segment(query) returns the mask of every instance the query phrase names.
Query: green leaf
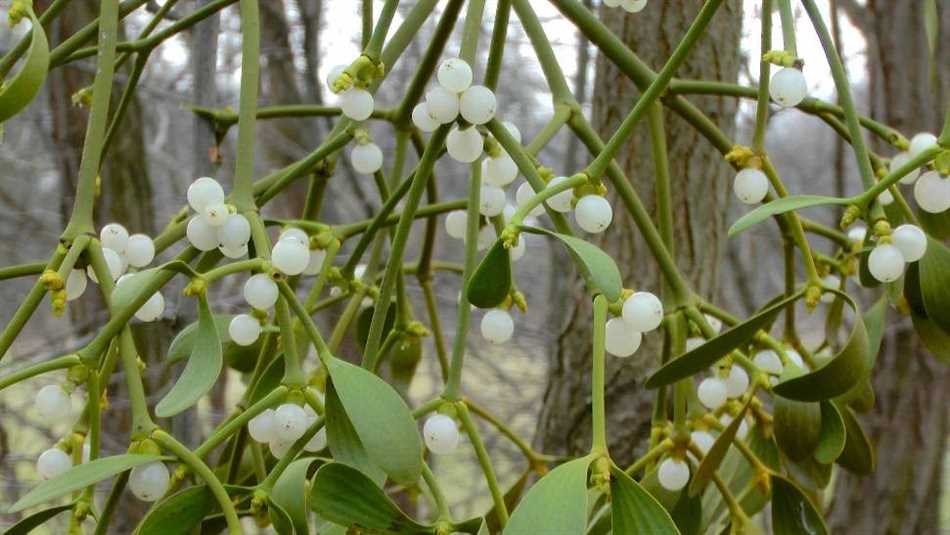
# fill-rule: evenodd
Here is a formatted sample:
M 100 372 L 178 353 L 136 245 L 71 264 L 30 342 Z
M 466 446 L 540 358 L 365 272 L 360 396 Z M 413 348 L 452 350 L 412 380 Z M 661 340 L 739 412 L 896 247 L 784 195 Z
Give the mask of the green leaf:
M 284 369 L 285 365 L 282 353 L 276 355 L 268 365 L 251 392 L 246 406 L 250 406 L 259 401 L 280 385 L 284 374 Z
M 294 535 L 295 533 L 293 524 L 289 515 L 280 505 L 272 501 L 267 501 L 267 510 L 273 529 L 279 535 Z
M 65 495 L 116 475 L 136 466 L 163 459 L 158 455 L 136 454 L 123 454 L 93 460 L 89 462 L 74 466 L 57 477 L 40 483 L 7 510 L 11 514 Z
M 201 485 L 187 488 L 163 499 L 152 507 L 136 528 L 134 535 L 189 535 L 202 524 L 206 517 L 216 514 L 220 511 L 217 500 L 207 486 Z M 249 490 L 239 487 L 228 486 L 229 493 L 239 495 L 249 493 Z
M 921 296 L 928 318 L 937 325 L 950 332 L 950 267 L 950 250 L 938 241 L 928 238 L 927 250 L 924 256 L 918 261 L 920 290 Z
M 49 44 L 44 30 L 29 3 L 25 6 L 32 25 L 31 42 L 21 68 L 12 80 L 4 84 L 0 92 L 0 123 L 4 122 L 24 109 L 35 97 L 39 92 L 45 80 L 49 65 Z
M 752 397 L 750 397 L 743 406 L 739 413 L 719 435 L 702 460 L 692 476 L 688 489 L 688 496 L 696 496 L 702 493 L 706 485 L 710 481 L 722 462 L 734 441 L 739 428 L 744 418 Z
M 332 383 L 327 383 L 325 399 L 325 414 L 328 445 L 334 459 L 358 469 L 372 479 L 378 486 L 382 486 L 386 478 L 386 474 L 370 459 L 352 423 L 347 415 Z
M 623 289 L 622 281 L 619 269 L 613 259 L 606 253 L 598 247 L 584 240 L 572 236 L 556 233 L 545 229 L 521 225 L 519 228 L 524 231 L 544 235 L 558 239 L 566 246 L 580 271 L 593 291 L 601 293 L 611 302 L 616 301 L 621 297 Z
M 492 308 L 498 306 L 508 297 L 512 283 L 511 261 L 509 252 L 502 240 L 498 239 L 487 252 L 474 271 L 467 285 L 466 294 L 470 304 L 480 308 Z
M 847 392 L 869 374 L 869 344 L 868 333 L 857 305 L 851 298 L 842 292 L 835 291 L 854 311 L 854 321 L 847 341 L 844 346 L 833 358 L 816 370 L 798 377 L 781 382 L 772 388 L 775 393 L 786 398 L 799 401 L 819 401 L 835 397 Z
M 387 383 L 371 372 L 333 357 L 327 367 L 335 390 L 344 409 L 370 459 L 396 482 L 411 484 L 417 482 L 422 470 L 422 446 L 417 427 L 410 410 L 401 396 Z
M 214 318 L 211 312 L 205 294 L 198 297 L 198 328 L 191 355 L 176 383 L 158 403 L 155 408 L 155 414 L 160 417 L 171 417 L 193 406 L 215 383 L 222 369 L 223 362 L 222 347 L 215 325 Z
M 53 507 L 39 511 L 22 519 L 3 532 L 3 535 L 26 535 L 61 513 L 72 509 L 75 504 L 70 504 Z
M 818 403 L 797 401 L 788 399 L 781 396 L 775 396 L 773 409 L 775 438 L 778 445 L 785 454 L 793 461 L 799 461 L 811 457 L 819 444 L 822 427 L 822 408 Z
M 297 535 L 309 535 L 308 521 L 309 507 L 308 501 L 309 495 L 307 477 L 311 465 L 319 460 L 312 457 L 295 460 L 281 473 L 270 494 L 270 501 L 279 505 L 287 515 Z
M 945 240 L 950 238 L 950 211 L 945 211 L 938 214 L 931 213 L 917 209 L 917 215 L 920 225 L 927 234 L 939 240 Z
M 821 426 L 818 445 L 813 454 L 816 461 L 823 464 L 829 464 L 835 461 L 841 454 L 845 446 L 846 434 L 843 418 L 834 404 L 828 401 L 820 401 L 821 413 Z
M 610 484 L 611 498 L 611 512 L 613 533 L 648 533 L 652 535 L 672 534 L 679 535 L 680 532 L 670 515 L 663 506 L 626 473 L 622 470 L 612 465 L 610 469 L 612 476 Z
M 774 535 L 827 535 L 828 531 L 820 514 L 802 490 L 793 483 L 784 477 L 773 474 L 771 479 L 772 483 L 772 522 Z
M 917 315 L 926 316 L 926 311 L 921 293 L 919 271 L 919 262 L 909 263 L 904 276 L 903 294 L 912 312 Z
M 865 313 L 863 318 L 868 334 L 868 343 L 869 371 L 873 366 L 873 364 L 879 351 L 883 337 L 884 331 L 886 314 L 888 306 L 888 300 L 886 296 L 881 296 Z
M 939 360 L 945 364 L 950 364 L 950 334 L 925 317 L 912 312 L 911 315 L 913 323 L 914 329 L 924 346 Z
M 811 207 L 825 205 L 844 205 L 849 203 L 850 199 L 815 195 L 795 195 L 780 198 L 760 206 L 740 217 L 729 229 L 728 236 L 732 237 L 771 217 L 791 211 Z
M 846 439 L 843 451 L 836 461 L 842 467 L 858 475 L 867 475 L 873 472 L 876 464 L 874 450 L 858 421 L 853 411 L 848 407 L 836 405 L 844 423 L 846 434 Z
M 371 480 L 359 470 L 341 463 L 328 463 L 318 469 L 312 480 L 310 495 L 310 506 L 319 515 L 325 519 L 345 527 L 358 527 L 368 530 L 375 530 L 405 534 L 433 533 L 434 529 L 416 522 L 407 515 Z
M 700 535 L 702 532 L 702 523 L 703 517 L 701 496 L 688 496 L 688 493 L 681 493 L 679 498 L 670 514 L 674 521 L 676 527 L 682 535 Z
M 757 332 L 771 324 L 784 307 L 800 298 L 804 293 L 800 291 L 792 295 L 778 300 L 774 300 L 745 321 L 736 325 L 700 346 L 670 361 L 654 373 L 645 383 L 646 388 L 657 388 L 691 376 L 707 369 L 713 364 L 734 350 L 751 341 Z
M 539 534 L 580 535 L 584 534 L 587 522 L 587 504 L 588 500 L 587 483 L 588 468 L 593 458 L 588 456 L 562 464 L 543 477 L 530 488 L 519 506 L 514 511 L 502 535 L 535 535 Z
M 234 369 L 243 373 L 252 372 L 261 348 L 263 337 L 259 337 L 258 341 L 247 346 L 242 346 L 233 342 L 229 333 L 228 327 L 235 314 L 214 314 L 213 316 L 216 330 L 222 345 L 222 352 L 225 362 Z M 165 360 L 170 363 L 179 361 L 189 356 L 192 351 L 197 333 L 199 323 L 195 321 L 182 329 L 170 343 Z

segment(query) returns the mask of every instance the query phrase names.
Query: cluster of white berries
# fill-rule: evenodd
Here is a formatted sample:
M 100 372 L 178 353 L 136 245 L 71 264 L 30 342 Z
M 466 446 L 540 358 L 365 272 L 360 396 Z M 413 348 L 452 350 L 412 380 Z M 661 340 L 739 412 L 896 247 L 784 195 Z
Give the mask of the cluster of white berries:
M 753 358 L 753 363 L 761 370 L 770 375 L 769 382 L 773 385 L 777 384 L 787 365 L 791 365 L 803 371 L 807 371 L 808 368 L 800 353 L 794 349 L 786 347 L 783 351 L 788 360 L 787 364 L 783 364 L 782 359 L 776 351 L 769 349 L 758 351 Z
M 454 419 L 444 414 L 434 414 L 425 421 L 423 428 L 423 435 L 426 446 L 432 453 L 439 455 L 443 455 L 451 453 L 458 445 L 460 440 L 460 436 L 457 425 Z
M 186 228 L 186 238 L 199 251 L 209 251 L 217 249 L 225 256 L 234 259 L 246 256 L 251 233 L 250 224 L 243 215 L 236 213 L 225 203 L 225 196 L 223 188 L 213 177 L 199 177 L 189 187 L 187 193 L 188 203 L 196 213 L 189 221 Z
M 760 169 L 752 167 L 747 167 L 740 170 L 734 179 L 733 188 L 734 193 L 738 200 L 745 204 L 756 204 L 761 202 L 765 198 L 769 191 L 769 182 L 767 176 Z
M 655 330 L 662 322 L 664 315 L 662 303 L 655 295 L 649 292 L 639 291 L 629 296 L 623 303 L 621 316 L 609 319 L 605 327 L 605 350 L 615 356 L 624 358 L 633 355 L 641 345 L 643 333 Z
M 769 92 L 772 100 L 783 107 L 796 107 L 808 94 L 808 89 L 806 80 L 801 70 L 793 67 L 786 67 L 778 70 L 772 77 L 769 84 Z
M 342 113 L 347 117 L 356 121 L 364 121 L 370 117 L 374 109 L 374 100 L 373 96 L 370 92 L 363 88 L 354 85 L 338 94 L 339 102 Z M 344 72 L 347 67 L 346 65 L 337 65 L 330 70 L 326 82 L 331 91 L 333 91 L 333 83 Z
M 79 415 L 79 408 L 84 404 L 80 401 L 75 403 L 72 396 L 62 386 L 54 384 L 42 387 L 36 394 L 34 398 L 34 407 L 43 421 L 52 424 L 72 424 Z M 73 465 L 73 458 L 65 451 L 59 447 L 52 447 L 42 452 L 38 457 L 36 463 L 36 469 L 41 478 L 46 480 L 55 478 L 69 470 Z M 82 462 L 88 462 L 90 454 L 89 441 L 83 444 L 82 457 Z
M 868 257 L 868 269 L 872 276 L 880 282 L 887 283 L 895 281 L 903 274 L 906 263 L 915 262 L 924 256 L 927 246 L 927 237 L 923 230 L 912 224 L 902 224 L 892 231 L 889 241 L 880 243 L 874 247 Z
M 100 239 L 103 255 L 107 266 L 114 281 L 121 281 L 129 267 L 141 268 L 146 266 L 154 260 L 155 252 L 154 243 L 150 237 L 142 233 L 130 234 L 124 226 L 118 223 L 110 223 L 100 228 Z M 87 286 L 87 277 L 98 284 L 98 280 L 90 264 L 84 273 L 80 268 L 71 270 L 65 281 L 65 291 L 67 301 L 75 300 L 83 294 Z M 164 299 L 162 305 L 153 318 L 149 314 L 135 315 L 144 321 L 151 321 L 160 316 L 164 308 Z
M 646 6 L 648 0 L 604 0 L 603 4 L 608 7 L 620 7 L 630 13 L 636 13 L 642 11 Z
M 920 169 L 915 169 L 900 179 L 900 183 L 906 185 L 914 185 L 913 195 L 919 208 L 928 213 L 940 213 L 950 209 L 950 178 L 943 176 L 936 170 L 930 170 L 922 173 Z M 931 133 L 923 132 L 915 135 L 911 138 L 908 149 L 896 155 L 891 159 L 889 168 L 891 172 L 904 165 L 924 151 L 937 145 L 937 137 Z M 893 195 L 886 190 L 879 195 L 877 200 L 884 206 L 893 203 Z
M 416 105 L 412 113 L 413 123 L 424 132 L 434 131 L 438 126 L 453 123 L 460 117 L 469 124 L 463 128 L 458 125 L 453 126 L 446 139 L 446 149 L 451 158 L 463 163 L 472 163 L 483 153 L 484 141 L 476 126 L 489 122 L 495 115 L 497 102 L 494 93 L 487 87 L 480 85 L 472 85 L 473 77 L 472 69 L 467 62 L 459 58 L 450 58 L 440 64 L 437 74 L 438 85 L 428 91 L 423 102 Z
M 268 444 L 270 451 L 276 459 L 284 456 L 292 445 L 305 434 L 307 430 L 317 419 L 317 415 L 309 405 L 302 406 L 292 403 L 285 403 L 274 409 L 267 409 L 250 420 L 247 425 L 248 432 L 252 439 L 258 442 Z M 325 448 L 327 443 L 325 427 L 319 430 L 307 443 L 304 447 L 305 451 L 316 452 Z

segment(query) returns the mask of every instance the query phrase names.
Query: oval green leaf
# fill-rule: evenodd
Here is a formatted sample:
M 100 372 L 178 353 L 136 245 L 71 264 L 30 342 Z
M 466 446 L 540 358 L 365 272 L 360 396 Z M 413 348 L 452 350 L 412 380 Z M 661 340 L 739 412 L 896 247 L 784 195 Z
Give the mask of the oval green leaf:
M 529 476 L 534 472 L 528 468 L 504 494 L 504 501 L 507 511 L 513 511 L 517 506 L 525 490 Z M 502 529 L 501 523 L 498 515 L 498 509 L 493 506 L 484 516 L 485 524 L 491 533 L 499 533 Z
M 837 464 L 858 475 L 867 475 L 873 472 L 876 464 L 874 449 L 860 425 L 854 412 L 848 407 L 836 405 L 844 423 L 846 434 L 846 438 L 844 448 L 841 454 L 836 460 Z
M 801 297 L 804 293 L 800 291 L 792 295 L 778 300 L 774 300 L 754 315 L 700 346 L 670 361 L 654 373 L 645 383 L 646 388 L 657 388 L 691 376 L 704 370 L 734 350 L 751 341 L 758 331 L 770 325 L 785 306 Z
M 395 481 L 409 484 L 417 482 L 422 470 L 422 445 L 416 424 L 406 403 L 393 387 L 371 372 L 333 357 L 327 366 L 334 388 L 345 411 L 370 459 Z
M 158 403 L 155 408 L 155 414 L 160 417 L 171 417 L 195 405 L 201 397 L 208 392 L 217 380 L 223 365 L 222 347 L 211 311 L 205 295 L 200 295 L 198 299 L 198 326 L 191 354 L 184 369 L 175 384 Z
M 720 434 L 708 451 L 691 477 L 688 492 L 688 496 L 696 496 L 703 492 L 705 487 L 721 464 L 734 440 L 745 415 L 752 398 L 751 396 L 745 403 L 738 414 Z
M 555 238 L 565 245 L 592 291 L 602 293 L 610 302 L 617 301 L 621 297 L 623 289 L 621 274 L 614 260 L 606 253 L 598 247 L 582 239 L 564 234 L 556 233 L 545 229 L 521 225 L 520 229 L 527 232 L 545 235 Z
M 37 512 L 24 518 L 4 531 L 2 535 L 26 535 L 61 513 L 73 509 L 74 503 L 45 509 Z
M 950 364 L 950 333 L 942 329 L 927 318 L 912 312 L 911 316 L 912 318 L 914 329 L 920 339 L 926 348 L 939 360 L 945 364 Z
M 780 396 L 776 396 L 773 409 L 775 439 L 781 450 L 793 461 L 800 461 L 809 457 L 814 453 L 819 443 L 822 426 L 822 407 L 817 403 L 791 400 Z
M 294 532 L 300 535 L 307 535 L 309 531 L 308 521 L 309 509 L 308 501 L 309 497 L 307 477 L 310 467 L 317 459 L 310 457 L 293 461 L 279 477 L 270 494 L 270 501 L 277 504 L 287 515 L 293 527 Z
M 8 509 L 7 513 L 13 513 L 52 500 L 116 475 L 137 466 L 162 459 L 160 455 L 136 454 L 122 454 L 93 460 L 87 463 L 76 465 L 57 477 L 40 483 Z
M 610 482 L 611 502 L 611 516 L 613 533 L 647 533 L 657 535 L 679 535 L 680 532 L 670 515 L 664 507 L 634 480 L 622 470 L 612 465 L 610 469 L 612 477 Z
M 509 252 L 502 240 L 498 239 L 487 252 L 474 271 L 467 285 L 466 294 L 470 304 L 480 308 L 492 308 L 498 306 L 508 297 L 512 283 L 511 261 Z
M 780 198 L 758 207 L 739 218 L 730 228 L 728 232 L 729 237 L 736 235 L 767 219 L 791 211 L 811 207 L 826 205 L 842 205 L 850 203 L 850 199 L 815 195 L 794 195 Z
M 945 330 L 950 331 L 950 267 L 950 250 L 938 241 L 928 238 L 927 250 L 924 256 L 918 261 L 920 293 L 927 316 L 934 323 Z
M 502 535 L 534 535 L 544 533 L 557 533 L 563 535 L 584 535 L 587 523 L 588 496 L 587 485 L 587 472 L 593 457 L 588 456 L 562 464 L 543 477 L 530 488 L 519 506 L 514 511 Z
M 828 531 L 820 514 L 802 490 L 793 483 L 784 477 L 772 474 L 772 521 L 774 535 L 827 535 Z
M 310 495 L 310 507 L 323 518 L 341 526 L 409 534 L 425 534 L 434 532 L 433 528 L 416 522 L 407 515 L 371 480 L 358 470 L 341 463 L 328 463 L 318 469 L 312 480 Z
M 235 314 L 213 314 L 215 326 L 222 345 L 222 352 L 225 364 L 240 372 L 245 373 L 252 372 L 259 353 L 263 337 L 259 337 L 256 342 L 247 346 L 242 346 L 233 342 L 228 330 L 229 325 Z M 170 363 L 177 362 L 187 357 L 191 354 L 197 333 L 198 322 L 196 321 L 182 328 L 170 344 L 165 360 Z
M 139 524 L 133 535 L 189 535 L 195 531 L 208 516 L 216 514 L 220 511 L 217 500 L 207 486 L 201 485 L 187 488 L 167 497 L 153 506 Z M 233 495 L 247 494 L 249 490 L 238 487 L 228 486 L 227 490 Z
M 816 370 L 801 376 L 784 381 L 774 386 L 773 391 L 780 396 L 797 401 L 819 401 L 833 398 L 849 391 L 862 380 L 866 378 L 869 372 L 869 360 L 870 344 L 867 330 L 857 305 L 851 298 L 842 292 L 835 291 L 854 311 L 854 321 L 847 341 L 844 346 L 832 359 Z
M 387 475 L 370 459 L 352 423 L 348 417 L 332 383 L 327 383 L 325 398 L 325 415 L 328 445 L 335 460 L 357 468 L 379 486 L 383 484 Z
M 4 122 L 24 109 L 35 97 L 39 92 L 45 80 L 49 65 L 49 44 L 44 29 L 33 11 L 32 7 L 26 7 L 27 13 L 32 25 L 31 40 L 26 57 L 21 68 L 14 78 L 0 88 L 0 123 Z
M 820 404 L 821 412 L 821 426 L 818 445 L 814 452 L 815 460 L 823 464 L 829 464 L 835 461 L 841 454 L 845 446 L 846 434 L 844 423 L 841 415 L 833 403 L 823 400 Z

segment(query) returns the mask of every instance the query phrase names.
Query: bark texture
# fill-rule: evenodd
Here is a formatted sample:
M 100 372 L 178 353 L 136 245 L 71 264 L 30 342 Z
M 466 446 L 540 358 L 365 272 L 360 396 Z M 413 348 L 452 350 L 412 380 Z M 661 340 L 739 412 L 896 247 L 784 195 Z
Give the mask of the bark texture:
M 939 534 L 941 485 L 950 411 L 950 398 L 946 386 L 950 380 L 950 368 L 936 360 L 917 341 L 906 317 L 888 332 L 874 372 L 877 401 L 875 409 L 860 418 L 877 451 L 877 471 L 869 477 L 858 478 L 844 472 L 838 480 L 829 520 L 830 531 L 872 535 Z M 928 56 L 922 2 L 915 0 L 869 0 L 866 9 L 849 1 L 839 0 L 840 5 L 868 39 L 869 76 L 871 87 L 870 113 L 877 119 L 895 127 L 909 137 L 920 130 L 939 133 L 944 112 L 950 97 L 950 64 L 938 58 L 932 65 Z M 937 44 L 938 55 L 950 47 L 950 5 L 937 1 L 939 25 Z
M 670 113 L 665 113 L 673 198 L 675 256 L 678 264 L 698 292 L 707 296 L 714 294 L 722 250 L 729 170 L 719 153 L 686 123 Z M 541 450 L 553 453 L 578 453 L 590 446 L 590 356 L 591 305 L 582 285 L 563 287 L 552 302 L 564 304 L 557 345 L 552 349 L 549 376 L 536 439 Z M 641 387 L 647 371 L 655 367 L 661 350 L 662 334 L 654 333 L 647 335 L 639 352 L 629 359 L 608 359 L 606 393 L 609 441 L 612 455 L 620 462 L 632 461 L 649 436 L 651 408 L 655 392 Z M 663 1 L 635 15 L 622 15 L 619 9 L 603 8 L 602 17 L 608 27 L 648 64 L 659 71 L 703 4 L 686 0 Z M 731 0 L 724 3 L 678 75 L 683 77 L 735 81 L 738 73 L 741 3 Z M 659 271 L 634 224 L 615 201 L 615 219 L 610 229 L 597 239 L 599 245 L 618 261 L 627 287 L 659 292 Z M 603 57 L 598 57 L 592 105 L 594 125 L 606 140 L 624 118 L 640 94 L 636 87 Z M 648 207 L 654 208 L 654 169 L 646 120 L 617 159 Z M 730 135 L 734 130 L 735 101 L 717 98 L 696 98 L 695 103 Z M 564 175 L 577 171 L 565 168 Z

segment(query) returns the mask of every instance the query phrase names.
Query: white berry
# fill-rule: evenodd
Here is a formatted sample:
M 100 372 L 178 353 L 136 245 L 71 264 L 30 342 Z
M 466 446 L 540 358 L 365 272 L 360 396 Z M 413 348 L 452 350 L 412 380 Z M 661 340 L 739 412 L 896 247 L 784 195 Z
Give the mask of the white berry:
M 889 172 L 893 173 L 898 168 L 906 164 L 911 159 L 911 155 L 907 152 L 900 152 L 891 159 L 889 166 Z M 900 179 L 900 183 L 905 184 L 912 184 L 916 181 L 920 174 L 920 169 L 917 168 L 905 175 Z
M 283 442 L 292 442 L 298 439 L 305 433 L 309 420 L 305 411 L 301 406 L 291 403 L 285 403 L 277 408 L 274 415 L 275 433 L 276 439 Z
M 545 202 L 546 205 L 557 212 L 566 213 L 572 210 L 571 202 L 573 198 L 573 189 L 568 189 L 549 197 Z M 551 179 L 547 186 L 549 188 L 556 186 L 564 181 L 568 180 L 568 177 L 560 176 Z
M 383 161 L 383 154 L 380 148 L 374 143 L 368 143 L 366 144 L 358 144 L 351 150 L 350 157 L 353 167 L 358 173 L 365 174 L 372 174 L 381 169 Z
M 248 346 L 254 343 L 258 338 L 261 331 L 261 327 L 259 321 L 253 316 L 246 314 L 238 314 L 230 322 L 228 328 L 229 335 L 234 342 L 242 346 Z
M 700 402 L 706 407 L 711 410 L 716 410 L 724 404 L 727 398 L 727 389 L 724 381 L 715 377 L 707 378 L 700 382 L 697 391 L 697 395 Z
M 912 157 L 916 157 L 926 150 L 937 145 L 938 141 L 936 135 L 926 132 L 922 132 L 917 134 L 916 134 L 911 138 L 907 152 Z
M 768 193 L 769 189 L 769 184 L 767 176 L 761 170 L 753 168 L 744 168 L 737 173 L 734 181 L 733 188 L 735 194 L 738 199 L 745 204 L 756 204 L 762 201 Z
M 873 248 L 868 258 L 868 268 L 872 276 L 879 281 L 885 283 L 896 281 L 903 273 L 905 260 L 900 250 L 895 245 L 889 244 L 880 244 Z
M 902 224 L 893 230 L 891 237 L 894 246 L 898 248 L 903 256 L 905 262 L 915 262 L 924 256 L 927 246 L 927 236 L 920 227 L 912 224 Z
M 134 467 L 131 471 L 129 477 L 128 484 L 131 491 L 139 500 L 151 502 L 159 499 L 168 490 L 170 478 L 168 468 L 161 462 L 154 462 Z
M 514 329 L 513 321 L 510 315 L 506 310 L 500 309 L 493 309 L 486 312 L 482 319 L 480 327 L 482 335 L 486 340 L 492 343 L 499 344 L 506 342 L 512 337 Z
M 278 297 L 279 290 L 276 284 L 267 274 L 260 273 L 252 276 L 247 280 L 243 289 L 243 294 L 245 299 L 249 305 L 255 308 L 263 310 L 268 309 L 274 305 Z
M 477 125 L 484 124 L 491 120 L 495 116 L 496 108 L 496 99 L 494 94 L 488 87 L 477 85 L 468 88 L 461 95 L 459 101 L 459 110 L 462 117 L 470 123 Z
M 219 243 L 217 233 L 217 229 L 206 221 L 204 217 L 198 216 L 194 216 L 189 221 L 186 228 L 186 236 L 191 245 L 201 251 L 210 251 L 218 247 Z
M 693 431 L 690 435 L 691 443 L 692 441 L 705 456 L 707 454 L 715 442 L 715 438 L 709 433 L 705 431 Z
M 44 451 L 38 458 L 36 464 L 36 470 L 43 479 L 47 480 L 55 478 L 69 470 L 73 465 L 70 456 L 65 452 L 58 448 L 51 448 Z
M 291 239 L 279 240 L 271 252 L 271 260 L 274 267 L 282 273 L 289 276 L 299 275 L 305 270 L 309 262 L 309 249 L 297 240 Z
M 209 177 L 200 177 L 193 182 L 189 187 L 187 191 L 187 199 L 189 204 L 196 212 L 201 213 L 206 206 L 213 204 L 219 204 L 224 202 L 225 196 L 224 191 L 220 184 L 213 178 Z
M 479 210 L 481 214 L 487 217 L 493 217 L 501 214 L 505 207 L 506 197 L 504 190 L 499 187 L 491 185 L 482 185 L 480 191 L 480 198 Z
M 858 243 L 863 243 L 865 239 L 867 231 L 867 227 L 860 225 L 854 227 L 848 231 L 848 239 L 853 242 Z
M 688 337 L 685 342 L 685 353 L 688 353 L 700 347 L 705 344 L 706 340 L 700 337 Z
M 456 210 L 447 214 L 445 221 L 445 230 L 450 237 L 461 240 L 465 238 L 467 226 L 467 213 L 463 210 Z
M 526 251 L 527 236 L 522 235 L 518 237 L 518 241 L 516 245 L 509 249 L 510 258 L 512 262 L 517 262 L 522 258 Z
M 127 261 L 118 253 L 111 249 L 103 248 L 102 253 L 113 280 L 117 280 L 124 273 L 127 268 Z M 87 274 L 91 280 L 98 283 L 98 280 L 91 265 L 87 267 Z
M 840 288 L 840 277 L 830 274 L 823 277 L 822 282 L 824 286 L 834 288 Z M 826 303 L 832 303 L 837 298 L 835 293 L 824 291 L 820 298 L 821 302 Z
M 517 188 L 515 196 L 516 201 L 519 208 L 523 206 L 535 195 L 535 191 L 527 181 L 525 181 Z M 544 212 L 544 207 L 542 204 L 538 204 L 528 212 L 528 215 L 537 217 Z
M 455 422 L 451 417 L 441 414 L 435 414 L 427 419 L 423 428 L 423 433 L 425 444 L 430 451 L 435 454 L 442 455 L 450 453 L 457 447 L 460 438 L 457 426 Z
M 622 315 L 624 320 L 635 330 L 639 332 L 648 332 L 657 328 L 662 322 L 664 314 L 661 301 L 653 293 L 640 291 L 633 294 L 624 302 L 622 309 Z
M 585 231 L 589 233 L 599 233 L 605 230 L 610 224 L 612 220 L 612 209 L 609 202 L 604 197 L 597 195 L 590 194 L 582 197 L 578 200 L 574 208 L 575 219 L 578 225 Z
M 936 171 L 930 171 L 922 174 L 915 184 L 914 193 L 915 200 L 920 208 L 929 213 L 940 213 L 950 209 L 950 179 L 943 177 Z
M 890 190 L 886 189 L 878 195 L 877 200 L 882 206 L 888 206 L 894 202 L 894 197 Z
M 723 325 L 721 320 L 718 318 L 709 314 L 703 314 L 706 321 L 716 334 L 720 333 Z
M 362 121 L 368 119 L 372 114 L 374 107 L 374 100 L 372 94 L 361 88 L 353 87 L 340 94 L 340 103 L 341 109 L 344 115 L 356 121 Z
M 429 113 L 427 104 L 423 101 L 418 103 L 413 109 L 412 114 L 412 120 L 416 127 L 425 132 L 432 132 L 441 124 Z
M 466 90 L 471 85 L 473 78 L 472 69 L 466 61 L 459 58 L 451 58 L 443 61 L 438 68 L 437 79 L 440 85 L 449 91 L 456 93 L 460 93 Z
M 688 464 L 684 461 L 671 458 L 666 458 L 660 465 L 657 473 L 659 484 L 666 489 L 673 492 L 681 490 L 689 482 L 690 472 Z
M 288 227 L 279 234 L 278 242 L 287 239 L 292 239 L 296 240 L 303 245 L 309 245 L 310 241 L 309 235 L 302 229 L 295 227 Z
M 434 88 L 427 92 L 426 97 L 426 103 L 428 114 L 435 120 L 442 124 L 446 124 L 455 121 L 459 113 L 459 98 L 457 94 L 444 88 L 439 86 Z
M 455 125 L 449 133 L 446 139 L 446 149 L 450 156 L 457 161 L 464 163 L 470 163 L 475 161 L 482 153 L 484 141 L 481 135 L 475 127 L 469 127 L 465 129 L 461 129 Z
M 46 422 L 56 422 L 65 421 L 69 419 L 71 411 L 71 401 L 70 397 L 60 385 L 47 385 L 40 389 L 37 393 L 34 399 L 34 405 L 42 420 Z
M 266 409 L 251 419 L 247 425 L 248 432 L 252 439 L 260 443 L 269 443 L 276 437 L 275 411 L 272 409 Z
M 493 225 L 487 224 L 480 228 L 477 240 L 477 250 L 483 250 L 494 243 L 496 237 Z
M 87 286 L 87 280 L 86 273 L 80 269 L 72 269 L 67 277 L 65 284 L 66 297 L 67 301 L 75 300 L 83 294 Z
M 747 389 L 749 385 L 749 377 L 746 371 L 741 367 L 737 365 L 733 365 L 730 369 L 727 378 L 725 379 L 726 393 L 729 398 L 736 398 L 742 395 Z
M 161 292 L 156 292 L 149 297 L 149 298 L 135 313 L 135 317 L 144 322 L 149 322 L 157 320 L 163 314 L 165 307 L 165 301 Z
M 109 223 L 100 229 L 100 240 L 102 247 L 111 249 L 117 252 L 125 252 L 129 238 L 129 234 L 127 230 L 123 225 L 116 223 Z
M 756 366 L 765 372 L 777 375 L 781 373 L 783 369 L 783 366 L 780 358 L 776 352 L 772 350 L 764 350 L 755 354 L 753 361 Z
M 615 356 L 623 358 L 628 357 L 635 353 L 640 346 L 642 339 L 642 334 L 632 328 L 621 318 L 614 317 L 606 322 L 605 331 L 605 347 L 606 351 Z
M 155 249 L 153 240 L 145 234 L 138 233 L 129 236 L 126 248 L 126 257 L 130 265 L 139 268 L 146 266 L 154 259 L 155 253 Z
M 630 13 L 637 13 L 641 11 L 645 8 L 647 4 L 647 0 L 623 0 L 620 6 L 626 11 Z
M 501 187 L 506 186 L 515 180 L 518 175 L 518 170 L 517 166 L 513 160 L 506 152 L 495 158 L 486 158 L 482 164 L 482 177 L 483 181 L 489 184 Z
M 746 437 L 749 429 L 749 426 L 744 418 L 740 423 L 737 430 L 736 437 L 743 441 Z M 734 419 L 733 415 L 727 414 L 722 414 L 720 418 L 720 422 L 723 426 L 727 426 L 731 424 Z M 777 380 L 776 378 L 772 378 L 773 380 Z
M 804 76 L 801 70 L 794 68 L 782 68 L 775 73 L 772 77 L 769 86 L 769 92 L 772 99 L 782 107 L 793 107 L 798 105 L 808 94 L 808 87 Z
M 250 225 L 246 217 L 240 214 L 229 214 L 221 227 L 218 228 L 217 233 L 218 239 L 221 245 L 230 250 L 236 250 L 246 245 L 250 239 L 251 232 Z
M 307 268 L 304 270 L 303 274 L 312 276 L 318 274 L 322 270 L 323 264 L 326 258 L 326 251 L 322 249 L 310 250 L 310 257 Z
M 248 252 L 248 248 L 247 243 L 241 246 L 236 248 L 229 248 L 222 245 L 217 248 L 225 257 L 232 259 L 238 259 L 246 256 Z

